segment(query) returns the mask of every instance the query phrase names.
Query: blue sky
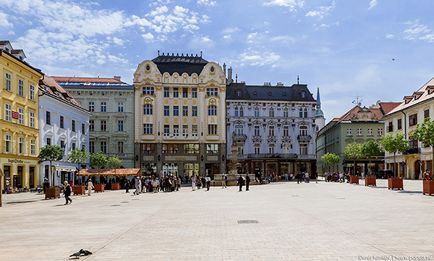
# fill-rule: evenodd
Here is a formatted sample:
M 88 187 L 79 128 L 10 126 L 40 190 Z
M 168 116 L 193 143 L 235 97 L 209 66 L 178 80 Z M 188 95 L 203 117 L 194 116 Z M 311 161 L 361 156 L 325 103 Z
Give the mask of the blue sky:
M 198 53 L 202 51 L 205 59 L 232 66 L 239 80 L 252 84 L 261 84 L 265 82 L 293 84 L 300 74 L 300 82 L 307 84 L 313 94 L 318 86 L 321 91 L 323 107 L 327 120 L 339 116 L 353 106 L 352 101 L 359 95 L 363 104 L 369 106 L 378 100 L 389 101 L 400 101 L 404 95 L 410 94 L 434 76 L 434 20 L 432 16 L 434 1 L 430 0 L 201 0 L 172 0 L 142 1 L 136 0 L 96 0 L 90 1 L 68 0 L 0 0 L 0 38 L 10 40 L 15 48 L 23 48 L 28 57 L 27 61 L 50 75 L 91 76 L 106 76 L 121 75 L 125 81 L 131 83 L 134 71 L 140 61 L 155 58 L 157 51 L 175 53 Z

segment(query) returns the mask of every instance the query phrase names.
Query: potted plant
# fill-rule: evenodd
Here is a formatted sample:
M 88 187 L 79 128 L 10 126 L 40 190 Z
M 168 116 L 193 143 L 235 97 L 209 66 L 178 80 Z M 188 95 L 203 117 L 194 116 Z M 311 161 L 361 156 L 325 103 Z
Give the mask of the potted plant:
M 82 150 L 76 148 L 70 152 L 68 157 L 69 161 L 70 161 L 75 164 L 80 164 L 85 163 L 89 155 L 88 154 L 86 151 Z M 85 188 L 84 184 L 75 184 L 72 186 L 72 190 L 74 194 L 75 195 L 81 195 L 85 194 Z
M 434 158 L 434 120 L 430 120 L 429 118 L 426 118 L 424 122 L 422 124 L 418 124 L 416 130 L 411 134 L 412 138 L 421 142 L 424 147 L 431 147 L 432 153 L 432 158 L 431 171 L 433 170 Z M 423 183 L 423 194 L 427 194 L 430 195 L 434 193 L 434 182 L 430 176 L 429 180 L 428 178 L 424 178 Z
M 381 147 L 377 142 L 373 140 L 369 140 L 363 144 L 362 151 L 364 158 L 368 159 L 368 162 L 371 163 L 372 158 L 378 157 L 380 156 L 384 156 L 384 152 L 381 148 Z M 376 178 L 375 174 L 369 173 L 369 174 L 365 176 L 365 186 L 376 186 Z
M 344 154 L 346 159 L 348 160 L 352 160 L 354 163 L 353 175 L 350 175 L 350 178 L 349 183 L 352 184 L 359 184 L 359 177 L 356 172 L 356 160 L 360 159 L 363 157 L 362 150 L 363 145 L 359 143 L 350 143 L 349 145 L 348 143 L 344 149 Z
M 52 172 L 52 162 L 62 160 L 64 153 L 63 149 L 60 146 L 56 145 L 45 145 L 41 150 L 39 156 L 40 162 L 49 161 L 49 174 L 51 178 L 51 185 L 50 187 L 46 189 L 45 198 L 46 199 L 56 198 L 60 198 L 60 188 L 55 186 L 55 176 Z
M 396 175 L 396 153 L 398 152 L 402 153 L 408 149 L 408 142 L 404 137 L 402 133 L 397 133 L 396 137 L 394 137 L 390 134 L 386 135 L 385 137 L 381 139 L 381 143 L 385 151 L 390 152 L 388 153 L 393 153 L 394 163 L 393 172 L 393 176 L 388 178 L 388 189 L 394 189 L 403 190 L 403 178 L 394 176 Z
M 112 156 L 108 158 L 106 163 L 106 167 L 110 169 L 116 169 L 122 166 L 122 160 L 120 159 L 116 156 Z M 119 182 L 113 182 L 115 183 L 111 183 L 111 190 L 119 190 L 121 187 Z
M 107 163 L 107 157 L 104 153 L 100 152 L 95 152 L 97 153 L 92 153 L 90 156 L 90 166 L 93 168 L 98 169 L 104 169 Z M 95 193 L 96 192 L 104 192 L 105 188 L 105 184 L 99 183 L 98 184 L 94 184 Z

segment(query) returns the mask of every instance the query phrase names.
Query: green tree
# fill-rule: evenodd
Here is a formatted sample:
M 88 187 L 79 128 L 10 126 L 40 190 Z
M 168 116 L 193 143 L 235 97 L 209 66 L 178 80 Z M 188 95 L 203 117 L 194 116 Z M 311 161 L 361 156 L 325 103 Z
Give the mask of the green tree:
M 41 150 L 39 156 L 40 161 L 44 162 L 45 161 L 49 161 L 50 164 L 49 169 L 49 173 L 51 176 L 51 185 L 54 186 L 55 178 L 54 180 L 54 175 L 52 175 L 52 162 L 54 161 L 58 161 L 62 159 L 64 155 L 64 151 L 63 150 L 60 146 L 56 145 L 45 145 Z
M 344 155 L 347 160 L 350 160 L 354 162 L 354 168 L 353 175 L 356 175 L 356 160 L 361 159 L 363 158 L 362 147 L 363 149 L 363 144 L 359 143 L 350 143 L 349 145 L 348 143 L 344 149 Z
M 340 159 L 339 155 L 338 155 L 334 153 L 327 153 L 323 155 L 322 154 L 321 161 L 327 166 L 328 166 L 330 172 L 330 167 L 333 167 L 339 163 Z
M 90 165 L 92 168 L 101 169 L 105 168 L 105 167 L 107 163 L 107 157 L 104 153 L 100 152 L 96 152 L 98 153 L 92 153 L 90 156 Z
M 432 151 L 432 161 L 431 170 L 434 169 L 434 120 L 430 120 L 429 118 L 426 118 L 424 122 L 422 124 L 418 124 L 416 129 L 411 135 L 412 138 L 420 142 L 421 142 L 424 147 L 431 147 Z
M 393 172 L 395 177 L 396 169 L 396 153 L 400 152 L 401 153 L 402 153 L 408 149 L 408 142 L 404 137 L 402 133 L 398 133 L 394 138 L 389 132 L 389 134 L 382 138 L 380 142 L 386 152 L 393 153 L 394 159 L 394 167 Z
M 122 166 L 122 160 L 120 159 L 116 156 L 112 156 L 107 159 L 106 167 L 109 168 L 118 168 Z
M 363 143 L 362 150 L 362 154 L 364 158 L 368 159 L 369 163 L 370 163 L 373 158 L 377 157 L 384 156 L 384 152 L 380 145 L 377 141 L 372 140 L 366 141 L 368 142 Z
M 77 149 L 73 149 L 75 150 L 70 151 L 68 158 L 72 163 L 78 164 L 82 164 L 86 163 L 87 159 L 88 159 L 89 155 L 86 151 L 75 148 Z

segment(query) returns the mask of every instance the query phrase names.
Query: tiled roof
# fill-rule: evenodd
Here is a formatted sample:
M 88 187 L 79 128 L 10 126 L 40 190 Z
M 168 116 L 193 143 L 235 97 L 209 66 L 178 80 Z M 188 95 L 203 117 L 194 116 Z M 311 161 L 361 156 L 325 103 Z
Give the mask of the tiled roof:
M 62 87 L 51 77 L 45 75 L 40 81 L 39 84 L 42 87 L 47 87 L 43 90 L 45 90 L 50 94 L 60 99 L 64 102 L 71 105 L 76 106 L 80 106 L 80 103 L 77 101 Z
M 157 66 L 159 70 L 162 74 L 166 72 L 172 75 L 172 74 L 176 72 L 181 75 L 182 73 L 186 73 L 189 75 L 195 73 L 199 75 L 202 71 L 204 67 L 208 62 L 200 56 L 196 55 L 196 56 L 186 54 L 186 55 L 182 54 L 180 55 L 178 54 L 166 55 L 162 54 L 152 60 Z
M 380 108 L 385 116 L 387 114 L 391 111 L 401 103 L 399 102 L 380 102 L 379 104 Z
M 432 91 L 434 84 L 434 78 L 431 78 L 431 79 L 411 95 L 404 96 L 404 98 L 402 102 L 387 114 L 388 115 L 398 112 L 428 100 L 434 99 L 434 92 Z
M 84 169 L 80 170 L 77 174 L 79 176 L 141 176 L 141 172 L 139 168 L 125 168 L 121 169 Z
M 264 100 L 287 101 L 299 101 L 316 102 L 309 90 L 305 84 L 295 84 L 291 86 L 282 86 L 250 85 L 246 85 L 244 82 L 240 83 L 233 83 L 229 84 L 226 90 L 226 100 Z
M 381 120 L 384 114 L 383 113 L 379 107 L 371 107 L 373 108 L 362 107 L 358 105 L 357 105 L 351 109 L 338 119 L 340 120 L 338 121 L 376 121 Z
M 66 83 L 118 83 L 125 83 L 115 78 L 110 78 L 90 77 L 76 77 L 58 76 L 52 76 L 57 82 Z

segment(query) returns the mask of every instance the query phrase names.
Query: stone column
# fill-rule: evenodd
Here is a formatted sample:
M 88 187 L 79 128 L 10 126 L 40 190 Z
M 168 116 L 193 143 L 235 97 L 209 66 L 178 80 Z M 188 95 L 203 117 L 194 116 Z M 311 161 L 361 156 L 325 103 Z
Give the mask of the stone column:
M 162 150 L 162 143 L 157 143 L 156 146 L 156 152 L 157 158 L 156 156 L 157 168 L 157 176 L 161 174 L 160 173 L 162 169 L 162 163 L 163 159 Z
M 206 150 L 205 146 L 207 146 L 203 143 L 200 143 L 199 163 L 200 164 L 199 168 L 199 172 L 200 176 L 202 176 L 206 175 L 206 173 L 205 164 L 207 159 L 206 154 Z

